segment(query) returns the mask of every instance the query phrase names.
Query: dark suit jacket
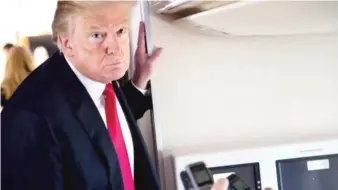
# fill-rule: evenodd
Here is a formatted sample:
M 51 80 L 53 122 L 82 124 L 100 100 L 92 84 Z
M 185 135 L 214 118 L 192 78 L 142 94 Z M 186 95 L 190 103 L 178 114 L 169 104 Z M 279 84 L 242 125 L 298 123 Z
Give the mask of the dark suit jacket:
M 3 92 L 3 88 L 1 88 L 1 106 L 4 106 L 7 102 L 7 98 L 6 100 L 5 96 Z
M 58 190 L 62 189 L 77 190 L 123 190 L 122 180 L 116 153 L 110 139 L 103 121 L 98 111 L 85 88 L 72 71 L 61 53 L 56 53 L 32 73 L 19 87 L 4 107 L 1 114 L 2 123 L 1 130 L 1 182 L 3 190 Z M 117 82 L 113 82 L 116 93 L 128 121 L 133 140 L 135 157 L 134 166 L 134 179 L 136 190 L 159 190 L 158 180 L 150 160 L 142 137 L 134 118 L 140 118 L 149 107 L 149 100 L 129 83 L 119 89 Z

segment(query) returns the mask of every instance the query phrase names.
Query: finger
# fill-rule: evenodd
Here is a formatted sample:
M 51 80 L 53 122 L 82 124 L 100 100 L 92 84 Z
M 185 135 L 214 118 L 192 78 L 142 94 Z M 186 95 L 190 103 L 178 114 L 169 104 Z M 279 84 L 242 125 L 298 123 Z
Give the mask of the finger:
M 150 63 L 154 62 L 161 54 L 162 52 L 162 48 L 156 48 L 151 55 L 150 57 L 149 55 L 148 62 Z
M 145 47 L 145 25 L 143 21 L 141 21 L 139 25 L 139 29 L 138 42 L 138 47 Z
M 228 188 L 229 183 L 227 179 L 226 178 L 222 178 L 222 179 L 217 180 L 215 184 L 213 185 L 211 190 L 227 190 Z

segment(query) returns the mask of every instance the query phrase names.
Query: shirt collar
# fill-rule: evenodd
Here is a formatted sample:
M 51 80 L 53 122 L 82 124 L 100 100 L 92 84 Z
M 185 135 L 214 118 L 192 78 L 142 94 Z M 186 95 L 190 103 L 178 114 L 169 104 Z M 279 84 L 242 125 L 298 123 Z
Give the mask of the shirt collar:
M 104 91 L 106 85 L 97 81 L 95 81 L 85 76 L 79 72 L 69 60 L 65 57 L 66 60 L 69 65 L 75 74 L 84 86 L 92 99 L 96 105 L 100 101 L 100 97 L 101 97 Z

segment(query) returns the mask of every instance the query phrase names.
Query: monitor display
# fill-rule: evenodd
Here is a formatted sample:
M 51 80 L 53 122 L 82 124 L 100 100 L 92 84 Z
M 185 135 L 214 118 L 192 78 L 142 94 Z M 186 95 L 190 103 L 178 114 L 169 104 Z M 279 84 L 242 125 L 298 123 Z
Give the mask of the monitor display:
M 338 154 L 331 155 L 312 157 L 307 157 L 294 159 L 280 160 L 276 162 L 278 177 L 278 185 L 280 190 L 337 190 L 338 184 Z
M 260 184 L 261 186 L 259 163 L 248 163 L 244 164 L 234 165 L 229 165 L 217 167 L 209 168 L 209 169 L 212 174 L 214 178 L 214 180 L 216 180 L 220 177 L 227 177 L 234 173 L 240 177 L 245 183 L 246 184 L 253 189 L 260 190 L 261 188 Z M 238 186 L 240 185 L 238 182 Z
M 237 190 L 250 190 L 250 189 L 245 183 L 245 182 L 238 178 L 234 180 L 231 185 Z

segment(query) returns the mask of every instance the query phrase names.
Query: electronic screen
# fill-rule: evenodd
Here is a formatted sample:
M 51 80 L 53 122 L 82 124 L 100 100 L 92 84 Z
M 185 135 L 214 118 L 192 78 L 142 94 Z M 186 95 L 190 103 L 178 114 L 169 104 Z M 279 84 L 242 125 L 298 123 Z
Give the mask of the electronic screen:
M 242 180 L 237 176 L 238 175 L 233 174 L 228 177 L 230 184 L 230 189 L 233 190 L 251 190 L 251 188 Z
M 193 173 L 194 177 L 195 177 L 196 181 L 199 185 L 204 183 L 210 181 L 211 179 L 207 170 L 200 170 L 202 171 L 197 171 Z
M 213 183 L 213 181 L 212 177 L 204 163 L 200 163 L 195 165 L 194 165 L 190 168 L 194 179 L 198 186 L 202 186 L 206 184 Z
M 231 184 L 238 190 L 247 190 L 249 188 L 242 180 L 238 180 L 233 183 Z
M 261 188 L 261 184 L 259 167 L 259 163 L 244 163 L 246 164 L 230 165 L 214 167 L 209 168 L 210 171 L 213 176 L 214 181 L 216 181 L 221 178 L 228 178 L 230 175 L 235 174 L 240 177 L 240 179 L 246 183 L 249 187 L 253 189 L 260 190 Z
M 276 162 L 278 178 L 279 182 L 278 187 L 279 190 L 337 190 L 338 184 L 338 154 L 332 154 L 330 155 L 326 155 L 296 158 L 281 160 L 277 160 Z
M 214 182 L 211 174 L 208 168 L 204 162 L 202 161 L 198 162 L 197 162 L 187 165 L 186 167 L 186 171 L 190 179 L 190 181 L 194 190 L 210 190 Z

